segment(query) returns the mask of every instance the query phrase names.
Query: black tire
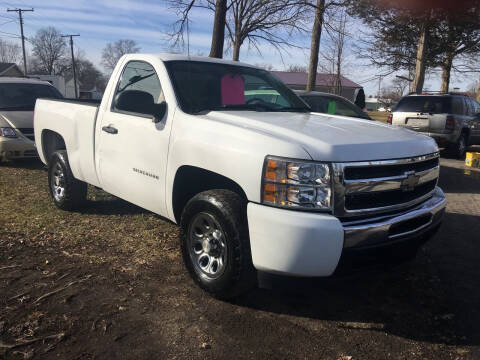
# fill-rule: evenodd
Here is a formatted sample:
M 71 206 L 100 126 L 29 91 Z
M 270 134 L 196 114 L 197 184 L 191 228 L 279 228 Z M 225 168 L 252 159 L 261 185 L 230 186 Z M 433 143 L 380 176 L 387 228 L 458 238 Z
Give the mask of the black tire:
M 48 164 L 48 184 L 51 197 L 55 205 L 60 209 L 68 211 L 76 210 L 82 207 L 86 199 L 87 193 L 87 184 L 74 178 L 69 165 L 67 153 L 65 150 L 54 152 Z M 54 184 L 56 180 L 60 178 L 58 174 L 61 169 L 63 176 L 63 180 L 59 180 L 57 184 L 63 189 L 62 193 L 56 191 Z
M 236 193 L 226 190 L 212 190 L 199 193 L 188 202 L 183 211 L 181 219 L 180 239 L 182 254 L 185 265 L 193 280 L 206 292 L 219 299 L 231 299 L 248 291 L 255 287 L 257 276 L 252 263 L 246 211 L 246 202 Z M 206 274 L 200 267 L 200 259 L 201 255 L 196 255 L 192 243 L 195 222 L 201 216 L 211 217 L 211 220 L 217 224 L 224 235 L 221 237 L 224 247 L 218 246 L 222 251 L 226 248 L 222 256 L 222 266 L 217 263 L 217 267 L 222 267 L 222 273 L 215 278 L 210 274 Z M 208 239 L 207 234 L 203 234 L 201 239 Z M 193 257 L 198 256 L 198 263 Z M 197 244 L 202 242 L 196 239 Z
M 457 159 L 463 160 L 465 157 L 466 151 L 468 144 L 468 138 L 467 133 L 463 132 L 462 132 L 459 138 L 455 144 L 451 144 L 448 149 L 448 153 L 453 157 Z

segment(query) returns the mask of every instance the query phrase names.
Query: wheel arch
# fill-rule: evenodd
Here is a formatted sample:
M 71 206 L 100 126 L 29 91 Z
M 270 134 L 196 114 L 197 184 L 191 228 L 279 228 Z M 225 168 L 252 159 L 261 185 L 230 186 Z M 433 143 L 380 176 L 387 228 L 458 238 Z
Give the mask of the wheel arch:
M 218 189 L 233 191 L 246 201 L 248 200 L 246 193 L 238 183 L 231 179 L 218 173 L 193 166 L 185 165 L 178 168 L 174 178 L 172 194 L 172 204 L 173 214 L 176 222 L 179 224 L 182 212 L 187 202 L 197 194 L 204 191 Z
M 58 133 L 54 131 L 45 128 L 42 132 L 41 137 L 42 147 L 41 145 L 43 157 L 47 165 L 52 155 L 55 151 L 62 150 L 67 150 L 64 138 Z

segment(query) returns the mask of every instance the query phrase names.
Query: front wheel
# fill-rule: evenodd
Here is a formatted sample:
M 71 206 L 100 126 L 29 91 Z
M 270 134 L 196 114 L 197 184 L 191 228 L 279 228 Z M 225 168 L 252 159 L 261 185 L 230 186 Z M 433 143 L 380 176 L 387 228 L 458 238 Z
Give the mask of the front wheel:
M 185 265 L 194 281 L 204 290 L 217 298 L 226 299 L 235 297 L 251 289 L 256 284 L 256 274 L 252 263 L 246 215 L 246 203 L 241 197 L 231 191 L 223 190 L 213 190 L 200 193 L 189 201 L 182 214 L 180 235 L 182 254 Z
M 74 178 L 74 177 L 70 168 L 66 151 L 57 151 L 52 156 L 48 165 L 48 178 L 50 194 L 55 205 L 62 210 L 75 210 L 81 207 L 87 196 L 87 184 Z

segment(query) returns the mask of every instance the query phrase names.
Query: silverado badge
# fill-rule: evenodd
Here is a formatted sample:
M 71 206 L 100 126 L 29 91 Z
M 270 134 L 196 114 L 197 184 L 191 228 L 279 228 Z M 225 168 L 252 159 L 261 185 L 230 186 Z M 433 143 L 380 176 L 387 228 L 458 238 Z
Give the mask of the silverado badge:
M 421 176 L 417 175 L 414 171 L 407 171 L 409 172 L 405 172 L 405 179 L 403 179 L 401 183 L 401 187 L 402 191 L 406 192 L 409 191 L 413 191 L 418 184 Z

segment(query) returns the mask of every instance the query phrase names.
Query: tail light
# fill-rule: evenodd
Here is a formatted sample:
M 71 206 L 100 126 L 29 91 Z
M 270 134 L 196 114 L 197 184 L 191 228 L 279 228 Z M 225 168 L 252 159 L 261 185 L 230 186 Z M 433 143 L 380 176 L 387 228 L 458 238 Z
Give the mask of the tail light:
M 393 113 L 391 113 L 388 115 L 387 122 L 388 124 L 392 124 L 393 117 Z
M 453 131 L 455 128 L 455 118 L 453 116 L 449 115 L 446 119 L 445 128 L 446 130 Z

